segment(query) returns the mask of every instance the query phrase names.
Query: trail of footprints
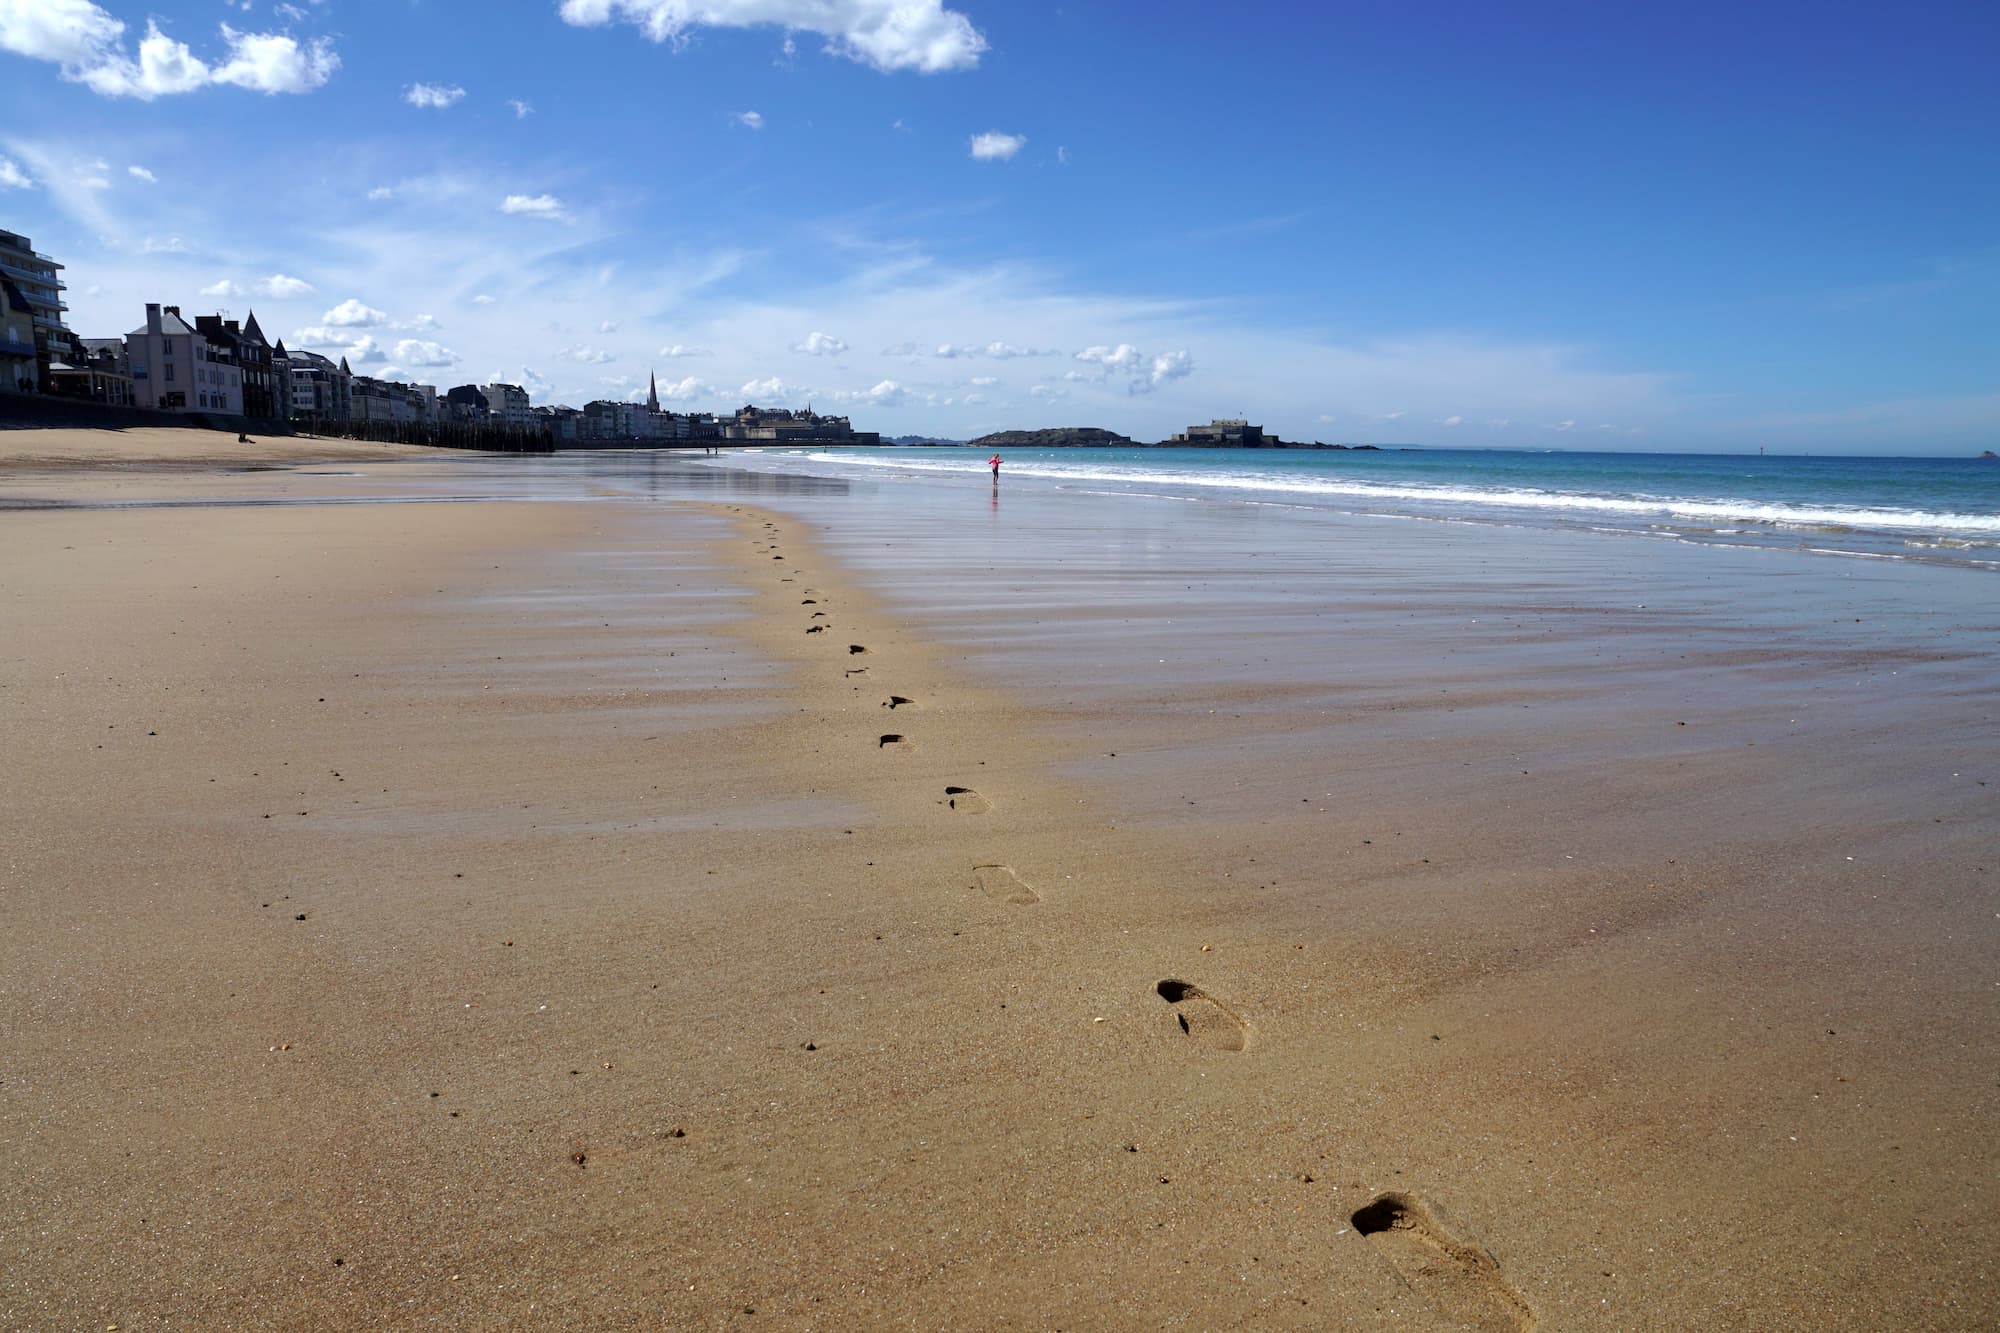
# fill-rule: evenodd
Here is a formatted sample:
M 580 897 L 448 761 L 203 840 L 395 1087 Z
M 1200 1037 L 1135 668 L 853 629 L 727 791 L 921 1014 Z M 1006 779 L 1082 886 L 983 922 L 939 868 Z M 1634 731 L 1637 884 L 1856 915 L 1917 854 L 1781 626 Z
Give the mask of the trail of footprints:
M 1453 1323 L 1474 1328 L 1530 1333 L 1537 1319 L 1522 1295 L 1506 1281 L 1496 1261 L 1485 1249 L 1457 1237 L 1433 1209 L 1412 1194 L 1383 1192 L 1350 1216 L 1351 1227 L 1388 1261 L 1406 1285 Z M 1156 983 L 1155 993 L 1168 1007 L 1175 1028 L 1185 1039 L 1207 1049 L 1239 1053 L 1250 1049 L 1252 1026 L 1235 1010 L 1189 981 L 1168 977 Z M 972 866 L 973 887 L 994 902 L 1023 907 L 1042 903 L 1042 896 L 1009 865 L 989 863 Z M 994 808 L 986 797 L 966 785 L 947 785 L 940 803 L 955 814 L 985 815 Z M 880 733 L 877 750 L 910 751 L 916 747 L 905 733 Z M 818 635 L 832 628 L 828 611 L 812 610 L 805 633 Z M 915 709 L 916 700 L 892 692 L 881 705 L 890 711 Z M 776 548 L 776 524 L 764 524 L 771 540 L 762 547 L 775 562 L 786 559 Z M 825 601 L 814 589 L 805 589 L 800 606 L 820 608 Z M 866 645 L 849 643 L 848 657 L 867 655 Z M 864 666 L 844 669 L 847 679 L 868 673 Z

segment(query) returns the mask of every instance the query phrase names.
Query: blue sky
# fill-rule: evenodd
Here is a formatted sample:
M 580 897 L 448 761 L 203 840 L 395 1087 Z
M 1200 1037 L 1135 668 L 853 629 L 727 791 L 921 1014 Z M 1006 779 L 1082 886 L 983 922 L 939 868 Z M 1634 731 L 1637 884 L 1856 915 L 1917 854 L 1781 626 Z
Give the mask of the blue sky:
M 129 331 L 148 300 L 258 316 L 266 331 L 377 373 L 438 383 L 524 381 L 540 403 L 642 395 L 649 372 L 683 409 L 809 402 L 893 435 L 1089 423 L 1152 439 L 1215 415 L 1247 415 L 1290 438 L 1544 447 L 1958 453 L 2000 445 L 2000 5 L 1946 4 L 1025 4 L 972 0 L 155 0 L 0 0 L 0 220 L 69 266 L 73 326 L 88 336 Z

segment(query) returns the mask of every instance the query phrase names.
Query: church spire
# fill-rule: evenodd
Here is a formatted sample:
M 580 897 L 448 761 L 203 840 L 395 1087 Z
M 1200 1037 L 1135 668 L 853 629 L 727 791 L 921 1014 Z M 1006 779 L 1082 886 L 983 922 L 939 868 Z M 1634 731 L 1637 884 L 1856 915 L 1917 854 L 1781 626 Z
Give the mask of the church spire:
M 657 380 L 656 373 L 649 371 L 649 390 L 647 405 L 650 412 L 657 413 L 661 410 L 657 390 Z

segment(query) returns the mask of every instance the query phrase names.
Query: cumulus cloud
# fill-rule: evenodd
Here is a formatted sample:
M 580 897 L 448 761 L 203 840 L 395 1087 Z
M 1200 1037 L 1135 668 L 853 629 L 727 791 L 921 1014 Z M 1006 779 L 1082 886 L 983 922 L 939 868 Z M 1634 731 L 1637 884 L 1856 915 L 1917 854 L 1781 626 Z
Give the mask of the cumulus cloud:
M 487 294 L 479 294 L 471 297 L 471 303 L 476 305 L 485 306 L 489 306 L 496 303 L 496 298 Z
M 316 289 L 309 283 L 296 277 L 278 273 L 259 280 L 256 288 L 264 295 L 280 299 L 293 298 L 314 293 Z
M 615 353 L 604 349 L 580 346 L 561 349 L 554 354 L 557 359 L 578 364 L 607 364 L 617 359 Z
M 442 326 L 434 315 L 426 313 L 417 316 L 398 327 L 416 331 L 428 331 L 435 330 Z
M 289 35 L 240 33 L 223 24 L 221 31 L 231 48 L 229 58 L 212 73 L 212 81 L 270 94 L 302 94 L 326 85 L 341 63 L 327 39 L 321 38 L 303 46 Z
M 156 183 L 158 179 L 155 173 L 145 167 L 137 165 L 130 165 L 127 169 L 128 175 L 133 178 L 149 184 Z
M 187 44 L 165 34 L 152 20 L 134 58 L 125 47 L 125 24 L 89 0 L 0 0 L 0 49 L 59 65 L 63 78 L 83 84 L 102 95 L 150 100 L 160 96 L 190 92 L 214 84 L 233 85 L 269 94 L 309 92 L 326 84 L 340 65 L 339 58 L 326 38 L 303 44 L 285 34 L 243 33 L 225 24 L 219 28 L 228 52 L 215 66 L 195 55 Z
M 393 188 L 388 186 L 380 186 L 370 189 L 367 193 L 366 198 L 371 201 L 383 201 L 394 197 L 395 192 Z
M 429 368 L 447 367 L 457 364 L 459 358 L 456 353 L 436 342 L 423 340 L 405 339 L 395 343 L 393 354 L 397 361 L 409 366 Z
M 414 107 L 429 109 L 447 109 L 465 97 L 465 90 L 461 86 L 434 84 L 419 82 L 405 89 L 403 99 Z
M 1038 384 L 1031 387 L 1029 391 L 1031 397 L 1044 401 L 1051 401 L 1067 397 L 1070 391 L 1058 385 L 1044 384 Z
M 1463 423 L 1464 419 L 1462 415 L 1455 414 L 1441 419 L 1440 424 L 1447 427 L 1455 427 Z
M 514 113 L 517 119 L 524 119 L 533 113 L 534 109 L 533 105 L 525 100 L 517 99 L 509 99 L 506 104 Z
M 5 157 L 0 157 L 0 188 L 13 189 L 31 188 L 33 182 L 14 161 Z
M 179 254 L 188 252 L 188 247 L 181 237 L 174 235 L 163 237 L 146 236 L 141 243 L 141 252 L 147 254 Z
M 970 156 L 976 160 L 1005 160 L 1013 158 L 1028 142 L 1026 136 L 1010 134 L 997 131 L 990 131 L 973 136 L 970 140 Z
M 739 113 L 734 117 L 737 123 L 754 130 L 761 130 L 764 126 L 764 119 L 760 113 L 754 110 L 750 110 Z
M 516 194 L 506 196 L 498 208 L 503 214 L 550 220 L 564 220 L 567 214 L 560 200 L 554 196 L 546 194 L 532 196 Z
M 243 296 L 243 289 L 229 279 L 223 279 L 200 289 L 198 293 L 204 296 L 225 299 L 237 298 Z
M 844 340 L 814 330 L 803 342 L 792 344 L 792 350 L 809 355 L 818 356 L 826 356 L 837 355 L 848 350 L 848 345 Z
M 721 394 L 719 389 L 695 377 L 687 377 L 676 382 L 660 385 L 657 391 L 662 402 L 687 402 L 717 397 Z
M 778 27 L 786 30 L 787 56 L 792 48 L 791 32 L 811 32 L 825 38 L 829 53 L 887 72 L 906 70 L 933 73 L 974 67 L 988 46 L 984 37 L 964 15 L 944 7 L 940 0 L 562 0 L 559 13 L 565 22 L 577 26 L 600 26 L 617 20 L 633 24 L 653 41 L 683 44 L 691 27 Z
M 740 392 L 748 400 L 754 403 L 757 399 L 784 401 L 796 396 L 797 391 L 777 376 L 763 379 L 751 380 L 742 385 Z
M 1075 360 L 1096 367 L 1083 376 L 1073 370 L 1067 378 L 1090 378 L 1101 382 L 1116 379 L 1124 381 L 1129 394 L 1146 393 L 1169 381 L 1186 377 L 1194 370 L 1193 358 L 1186 349 L 1150 356 L 1130 344 L 1122 343 L 1114 347 L 1100 345 L 1087 348 L 1075 354 Z
M 322 317 L 323 324 L 336 327 L 371 327 L 384 323 L 388 317 L 385 313 L 350 297 L 324 313 Z
M 901 405 L 909 396 L 908 391 L 900 383 L 885 378 L 866 390 L 837 392 L 833 396 L 843 403 L 858 403 L 887 408 Z
M 680 344 L 673 344 L 660 348 L 658 353 L 661 357 L 673 359 L 689 357 L 703 357 L 712 356 L 713 352 L 705 348 Z

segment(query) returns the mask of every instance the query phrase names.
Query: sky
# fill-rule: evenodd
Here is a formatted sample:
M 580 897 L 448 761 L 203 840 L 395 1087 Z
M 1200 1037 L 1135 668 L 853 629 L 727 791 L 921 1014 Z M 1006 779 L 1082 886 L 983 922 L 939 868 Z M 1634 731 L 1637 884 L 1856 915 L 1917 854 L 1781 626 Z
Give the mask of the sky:
M 1425 2 L 1274 4 L 881 0 L 0 0 L 0 222 L 67 266 L 72 328 L 111 337 L 141 325 L 146 301 L 258 319 L 266 333 L 388 379 L 523 383 L 538 404 L 643 397 L 651 374 L 675 410 L 810 405 L 890 436 L 1089 424 L 1151 441 L 1210 418 L 1244 416 L 1289 439 L 1548 448 L 1957 455 L 2000 446 L 2000 10 L 1995 4 Z

